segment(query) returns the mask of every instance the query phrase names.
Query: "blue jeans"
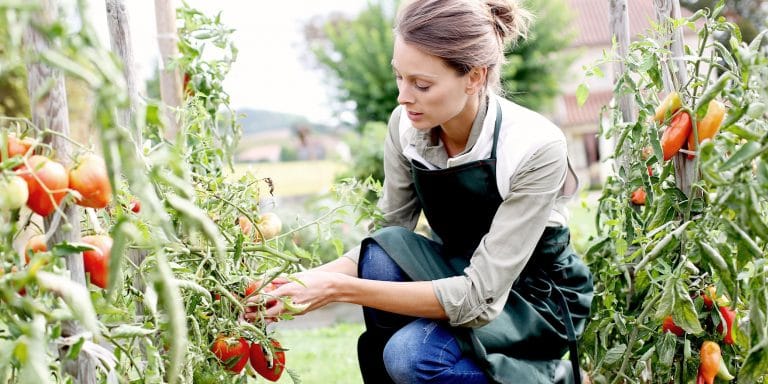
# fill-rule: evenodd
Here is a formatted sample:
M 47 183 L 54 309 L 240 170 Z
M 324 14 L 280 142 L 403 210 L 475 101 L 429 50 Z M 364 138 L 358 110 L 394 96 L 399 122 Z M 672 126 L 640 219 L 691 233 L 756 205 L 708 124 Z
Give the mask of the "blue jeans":
M 364 307 L 363 311 L 367 331 L 358 339 L 358 356 L 364 383 L 401 383 L 405 384 L 434 383 L 452 383 L 473 384 L 488 383 L 488 379 L 483 371 L 472 358 L 463 355 L 455 338 L 446 323 L 427 319 L 420 319 Z M 411 281 L 408 277 L 380 246 L 370 241 L 364 248 L 359 261 L 358 271 L 360 278 L 384 281 Z

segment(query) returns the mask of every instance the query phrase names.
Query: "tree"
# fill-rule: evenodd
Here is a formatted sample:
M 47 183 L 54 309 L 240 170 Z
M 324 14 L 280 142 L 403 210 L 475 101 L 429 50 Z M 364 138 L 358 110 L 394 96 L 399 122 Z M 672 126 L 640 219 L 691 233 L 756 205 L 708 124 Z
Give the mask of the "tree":
M 346 109 L 351 105 L 358 123 L 358 131 L 362 131 L 366 123 L 372 121 L 387 121 L 390 113 L 396 105 L 397 88 L 391 67 L 393 44 L 393 16 L 382 2 L 371 2 L 359 15 L 352 19 L 345 19 L 342 15 L 334 14 L 327 18 L 313 21 L 305 25 L 305 37 L 311 51 L 318 63 L 335 79 L 336 97 Z
M 568 68 L 575 58 L 575 54 L 565 52 L 571 42 L 572 34 L 563 32 L 563 26 L 570 26 L 571 18 L 568 8 L 563 0 L 537 1 L 529 0 L 524 4 L 534 13 L 535 18 L 529 37 L 518 44 L 511 44 L 505 53 L 507 64 L 502 68 L 501 78 L 503 89 L 507 96 L 519 104 L 535 110 L 545 111 L 551 108 L 553 100 L 561 93 L 560 86 L 563 74 L 567 73 Z

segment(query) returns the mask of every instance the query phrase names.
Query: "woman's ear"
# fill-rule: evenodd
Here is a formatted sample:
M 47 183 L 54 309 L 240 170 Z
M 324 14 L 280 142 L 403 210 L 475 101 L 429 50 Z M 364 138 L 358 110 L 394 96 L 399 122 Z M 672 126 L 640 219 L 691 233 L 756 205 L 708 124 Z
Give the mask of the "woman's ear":
M 468 81 L 466 89 L 466 93 L 470 95 L 476 94 L 485 86 L 488 68 L 486 67 L 476 67 L 471 69 L 467 75 L 468 77 Z

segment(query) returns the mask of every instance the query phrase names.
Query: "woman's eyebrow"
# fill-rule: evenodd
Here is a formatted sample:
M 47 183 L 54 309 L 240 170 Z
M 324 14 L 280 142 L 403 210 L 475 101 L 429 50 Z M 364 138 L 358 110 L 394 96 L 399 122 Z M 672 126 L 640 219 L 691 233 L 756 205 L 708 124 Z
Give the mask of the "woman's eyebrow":
M 426 73 L 415 73 L 405 76 L 408 77 L 415 77 L 434 78 L 438 78 L 439 76 Z M 395 66 L 393 64 L 392 66 L 393 72 L 397 74 L 399 72 Z

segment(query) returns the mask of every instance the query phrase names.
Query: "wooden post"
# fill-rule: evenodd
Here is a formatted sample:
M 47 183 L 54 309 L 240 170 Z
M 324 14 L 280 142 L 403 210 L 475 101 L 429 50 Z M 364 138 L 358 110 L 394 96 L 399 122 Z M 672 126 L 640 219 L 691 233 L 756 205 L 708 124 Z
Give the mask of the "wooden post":
M 671 20 L 681 17 L 680 5 L 679 0 L 654 0 L 655 14 L 658 22 L 664 29 L 665 33 L 662 37 L 662 43 L 670 41 L 670 49 L 672 57 L 668 60 L 669 67 L 663 66 L 664 76 L 664 85 L 666 93 L 680 89 L 683 85 L 687 84 L 688 79 L 687 72 L 683 58 L 683 44 L 682 31 L 679 29 L 674 29 Z M 685 195 L 690 197 L 691 188 L 695 175 L 694 161 L 687 159 L 687 155 L 679 152 L 673 159 L 675 167 L 675 176 L 677 185 Z
M 139 107 L 140 100 L 138 90 L 139 89 L 136 77 L 134 54 L 132 48 L 132 38 L 129 23 L 129 17 L 124 0 L 106 0 L 106 10 L 110 35 L 111 48 L 123 62 L 123 73 L 125 78 L 130 101 L 129 109 L 119 111 L 118 116 L 118 124 L 124 126 L 129 126 Z M 133 135 L 138 150 L 142 144 L 142 131 L 138 124 L 134 126 Z
M 59 133 L 59 135 L 45 135 L 45 141 L 52 146 L 57 160 L 66 166 L 72 156 L 72 144 L 64 138 L 69 136 L 69 119 L 64 77 L 62 73 L 38 61 L 27 65 L 28 77 L 28 87 L 33 125 L 43 129 L 49 129 Z M 49 241 L 49 249 L 53 249 L 50 245 L 62 242 L 75 242 L 80 240 L 80 214 L 76 205 L 67 204 L 62 207 L 65 218 L 69 225 L 65 227 L 58 227 L 59 222 L 52 219 L 56 213 L 50 215 L 43 220 L 45 227 L 52 235 Z M 24 44 L 29 51 L 40 52 L 48 49 L 48 43 L 45 38 L 33 25 L 48 25 L 58 18 L 55 0 L 44 0 L 41 7 L 35 16 L 35 21 L 26 27 L 24 38 Z M 96 382 L 96 370 L 94 362 L 81 354 L 75 362 L 65 360 L 66 351 L 61 350 L 60 354 L 66 370 L 80 383 L 90 384 Z M 66 255 L 66 263 L 71 279 L 86 286 L 84 266 L 82 253 Z M 62 336 L 70 336 L 80 333 L 81 327 L 74 321 L 63 322 Z M 46 90 L 49 80 L 53 85 Z
M 617 46 L 617 55 L 620 59 L 614 61 L 613 68 L 613 72 L 614 84 L 619 78 L 625 71 L 624 59 L 626 59 L 630 42 L 630 29 L 628 13 L 627 0 L 610 0 L 610 28 L 613 39 L 615 39 Z M 632 95 L 627 94 L 619 96 L 618 102 L 623 118 L 624 122 L 634 122 L 637 118 L 637 109 Z M 626 149 L 620 161 L 620 166 L 625 167 L 629 167 Z
M 180 75 L 177 68 L 170 69 L 169 67 L 172 60 L 177 57 L 179 53 L 177 45 L 178 37 L 176 26 L 175 7 L 172 0 L 155 0 L 155 11 L 158 40 L 161 56 L 160 88 L 162 100 L 165 106 L 165 114 L 168 125 L 165 138 L 173 140 L 178 132 L 178 124 L 175 109 L 182 105 L 182 87 Z
M 614 83 L 618 82 L 619 79 L 626 69 L 624 62 L 628 54 L 630 42 L 630 27 L 627 0 L 610 0 L 609 11 L 610 9 L 610 29 L 612 36 L 612 41 L 615 40 L 617 45 L 616 50 L 616 54 L 619 60 L 614 60 L 613 67 L 613 75 Z M 637 107 L 632 95 L 628 94 L 618 95 L 618 104 L 624 122 L 633 122 L 637 120 Z M 626 269 L 628 287 L 627 294 L 627 305 L 630 305 L 634 297 L 634 271 L 630 269 Z M 617 159 L 619 168 L 629 169 L 630 163 L 628 154 L 630 150 L 629 143 L 625 141 L 623 148 L 621 157 Z M 615 146 L 618 135 L 614 139 Z
M 118 125 L 129 126 L 135 117 L 140 105 L 133 50 L 129 21 L 129 17 L 124 0 L 106 0 L 106 9 L 112 49 L 121 59 L 123 63 L 123 70 L 129 95 L 130 105 L 128 109 L 118 111 L 117 120 Z M 134 265 L 140 266 L 146 255 L 146 251 L 140 250 L 129 250 L 128 255 Z M 141 151 L 142 137 L 141 124 L 135 124 L 133 134 L 137 151 Z M 144 284 L 139 273 L 133 283 L 133 287 L 140 292 L 144 292 Z M 136 315 L 140 317 L 144 314 L 143 304 L 139 300 L 136 304 Z

